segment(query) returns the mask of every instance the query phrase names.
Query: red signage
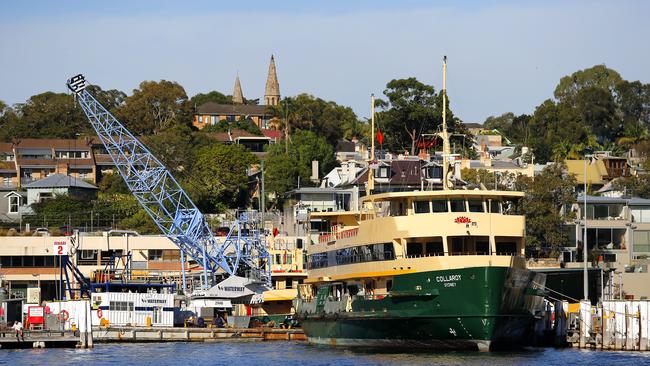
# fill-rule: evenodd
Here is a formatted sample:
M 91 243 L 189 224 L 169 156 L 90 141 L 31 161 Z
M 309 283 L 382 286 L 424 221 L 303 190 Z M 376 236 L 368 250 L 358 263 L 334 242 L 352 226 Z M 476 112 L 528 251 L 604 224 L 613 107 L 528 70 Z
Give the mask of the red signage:
M 28 309 L 28 322 L 30 325 L 43 324 L 44 324 L 44 307 L 38 306 L 29 306 Z
M 460 216 L 456 218 L 455 218 L 454 222 L 457 223 L 463 224 L 467 224 L 472 222 L 471 219 L 465 216 Z

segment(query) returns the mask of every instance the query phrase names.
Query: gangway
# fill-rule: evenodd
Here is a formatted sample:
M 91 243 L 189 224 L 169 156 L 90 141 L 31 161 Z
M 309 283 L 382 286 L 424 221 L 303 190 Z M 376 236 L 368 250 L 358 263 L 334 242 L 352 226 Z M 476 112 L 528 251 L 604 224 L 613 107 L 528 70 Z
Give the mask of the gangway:
M 202 288 L 204 292 L 215 285 L 215 274 L 221 268 L 229 277 L 226 281 L 242 284 L 254 284 L 257 290 L 270 286 L 271 278 L 269 256 L 262 234 L 242 235 L 242 231 L 231 232 L 226 240 L 219 242 L 214 236 L 205 218 L 174 177 L 156 157 L 102 105 L 88 92 L 86 79 L 81 73 L 67 80 L 67 85 L 74 95 L 129 189 L 160 230 L 180 248 L 181 262 L 185 264 L 186 256 L 193 259 L 203 267 L 203 275 Z M 234 227 L 250 226 L 251 218 L 249 214 L 240 215 Z

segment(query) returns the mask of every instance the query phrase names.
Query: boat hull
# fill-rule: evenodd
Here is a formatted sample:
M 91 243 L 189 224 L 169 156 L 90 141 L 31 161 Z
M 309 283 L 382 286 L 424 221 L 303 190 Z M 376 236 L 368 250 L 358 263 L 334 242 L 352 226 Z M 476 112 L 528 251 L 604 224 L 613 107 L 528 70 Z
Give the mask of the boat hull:
M 302 312 L 299 305 L 297 310 L 305 333 L 310 343 L 340 346 L 397 347 L 415 347 L 429 349 L 467 349 L 482 350 L 519 347 L 525 344 L 534 319 L 535 309 L 542 303 L 529 293 L 530 283 L 544 280 L 523 268 L 503 267 L 476 267 L 449 270 L 425 272 L 396 276 L 391 294 L 383 298 L 361 299 L 357 296 L 346 311 L 327 312 L 324 304 L 310 312 Z

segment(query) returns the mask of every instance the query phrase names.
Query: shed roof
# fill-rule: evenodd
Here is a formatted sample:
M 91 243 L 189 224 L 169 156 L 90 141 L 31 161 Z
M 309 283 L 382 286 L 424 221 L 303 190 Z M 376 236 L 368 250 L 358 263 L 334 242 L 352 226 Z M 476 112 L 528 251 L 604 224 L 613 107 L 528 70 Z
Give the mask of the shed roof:
M 89 183 L 71 176 L 66 175 L 62 174 L 52 174 L 52 175 L 34 182 L 28 184 L 24 186 L 25 189 L 44 188 L 68 188 L 72 187 L 90 189 L 98 189 L 97 187 Z

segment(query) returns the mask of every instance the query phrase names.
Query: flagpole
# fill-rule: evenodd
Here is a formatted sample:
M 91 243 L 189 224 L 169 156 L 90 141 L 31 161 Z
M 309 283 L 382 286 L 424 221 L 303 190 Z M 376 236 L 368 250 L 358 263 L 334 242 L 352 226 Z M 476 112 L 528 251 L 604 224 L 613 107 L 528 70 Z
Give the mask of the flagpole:
M 442 180 L 443 190 L 447 190 L 449 188 L 448 185 L 447 177 L 449 169 L 448 162 L 448 155 L 450 154 L 450 150 L 448 138 L 446 119 L 446 76 L 447 58 L 445 55 L 443 58 L 443 70 L 442 93 L 442 127 L 443 149 L 443 175 Z
M 375 158 L 375 137 L 374 133 L 375 117 L 375 103 L 374 92 L 371 96 L 371 147 L 370 157 L 368 167 L 368 178 L 366 188 L 366 195 L 370 195 L 374 187 L 374 174 L 371 166 L 374 162 Z
M 375 93 L 371 94 L 371 154 L 370 158 L 371 162 L 375 160 L 375 137 L 374 133 L 375 125 L 375 99 L 374 94 Z

